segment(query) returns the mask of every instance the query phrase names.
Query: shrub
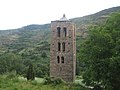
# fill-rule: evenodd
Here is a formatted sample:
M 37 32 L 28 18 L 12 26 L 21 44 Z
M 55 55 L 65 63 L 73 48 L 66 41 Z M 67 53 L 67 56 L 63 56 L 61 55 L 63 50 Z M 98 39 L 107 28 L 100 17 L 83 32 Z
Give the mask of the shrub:
M 13 79 L 17 77 L 16 72 L 14 71 L 10 72 L 5 73 L 6 77 L 6 79 Z
M 45 80 L 44 84 L 51 84 L 58 85 L 64 83 L 66 83 L 60 78 L 48 77 L 46 77 Z
M 33 85 L 37 85 L 37 81 L 35 80 L 33 81 L 31 81 L 32 86 Z
M 35 78 L 35 74 L 34 69 L 32 64 L 30 64 L 27 72 L 27 80 L 34 80 Z

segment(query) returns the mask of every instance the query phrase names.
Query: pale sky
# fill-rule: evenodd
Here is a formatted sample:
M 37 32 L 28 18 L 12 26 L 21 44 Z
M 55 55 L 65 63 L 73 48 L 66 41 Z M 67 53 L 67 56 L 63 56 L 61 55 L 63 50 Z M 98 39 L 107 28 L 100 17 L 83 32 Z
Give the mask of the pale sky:
M 20 27 L 32 24 L 43 24 L 50 23 L 52 21 L 60 19 L 65 12 L 66 16 L 68 19 L 77 17 L 81 17 L 87 15 L 92 14 L 105 9 L 113 7 L 120 6 L 120 0 L 0 0 L 0 30 L 11 29 L 20 28 Z

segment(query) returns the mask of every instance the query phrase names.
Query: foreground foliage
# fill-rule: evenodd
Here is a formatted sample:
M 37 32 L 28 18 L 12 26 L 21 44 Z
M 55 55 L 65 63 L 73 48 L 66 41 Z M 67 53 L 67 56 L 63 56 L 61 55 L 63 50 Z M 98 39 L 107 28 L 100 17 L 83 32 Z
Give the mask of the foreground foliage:
M 34 69 L 32 64 L 30 64 L 27 72 L 27 80 L 35 80 L 35 74 Z
M 48 77 L 46 77 L 44 83 L 45 84 L 52 84 L 57 85 L 65 83 L 61 78 Z
M 26 73 L 30 64 L 32 63 L 34 65 L 35 75 L 37 77 L 44 77 L 49 75 L 49 49 L 50 46 L 48 42 L 41 41 L 39 44 L 41 45 L 35 46 L 30 48 L 30 46 L 28 49 L 24 49 L 16 52 L 12 51 L 9 51 L 2 54 L 0 54 L 0 74 L 3 74 L 7 72 L 16 71 L 17 74 L 21 75 L 26 77 Z
M 89 38 L 81 45 L 81 50 L 79 56 L 84 66 L 84 68 L 85 72 L 83 74 L 84 82 L 87 86 L 91 86 L 95 88 L 95 90 L 103 89 L 108 90 L 120 90 L 120 13 L 116 13 L 118 14 L 114 14 L 109 18 L 104 26 L 99 26 L 93 27 L 91 31 L 90 32 Z
M 45 84 L 40 82 L 39 79 L 34 81 L 28 81 L 24 79 L 19 79 L 21 78 L 15 77 L 9 78 L 9 76 L 3 75 L 1 76 L 0 77 L 0 90 L 90 90 L 88 89 L 87 89 L 78 84 L 72 84 L 74 83 L 68 84 L 67 83 L 65 84 L 61 83 L 63 84 L 56 84 L 58 85 L 51 83 L 53 84 Z

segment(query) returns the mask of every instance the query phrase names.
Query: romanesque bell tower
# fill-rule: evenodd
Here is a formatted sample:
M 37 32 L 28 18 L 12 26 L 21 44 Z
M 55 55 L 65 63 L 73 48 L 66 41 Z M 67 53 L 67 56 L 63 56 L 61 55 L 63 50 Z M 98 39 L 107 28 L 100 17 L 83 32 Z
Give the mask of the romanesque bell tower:
M 63 16 L 60 20 L 54 21 L 51 22 L 51 34 L 52 32 L 51 39 L 51 48 L 50 52 L 51 56 L 50 61 L 50 76 L 53 77 L 58 77 L 63 79 L 64 81 L 69 82 L 73 82 L 75 79 L 76 63 L 76 34 L 75 25 L 70 21 L 66 19 L 65 15 L 63 15 Z

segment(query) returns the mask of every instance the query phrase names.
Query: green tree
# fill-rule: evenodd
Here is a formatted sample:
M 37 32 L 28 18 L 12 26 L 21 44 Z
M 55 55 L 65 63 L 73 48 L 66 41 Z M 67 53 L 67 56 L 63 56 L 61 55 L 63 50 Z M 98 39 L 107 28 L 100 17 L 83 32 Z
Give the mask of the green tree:
M 88 86 L 92 86 L 96 89 L 94 90 L 100 90 L 98 89 L 102 88 L 106 90 L 120 90 L 120 68 L 119 70 L 120 66 L 120 13 L 118 13 L 111 15 L 111 16 L 107 21 L 104 26 L 99 26 L 95 27 L 90 30 L 90 34 L 88 38 L 81 46 L 80 53 L 79 52 L 79 57 L 84 66 L 84 70 L 83 77 L 84 81 L 83 82 Z
M 44 52 L 42 52 L 41 56 L 42 58 L 46 58 L 47 56 L 48 55 Z
M 32 64 L 30 64 L 27 72 L 27 80 L 34 80 L 35 78 L 35 74 L 34 69 Z
M 24 65 L 23 64 L 22 57 L 19 55 L 9 52 L 10 53 L 6 53 L 2 55 L 0 55 L 0 74 L 6 73 L 7 72 L 16 71 L 17 74 L 22 74 L 23 72 Z

